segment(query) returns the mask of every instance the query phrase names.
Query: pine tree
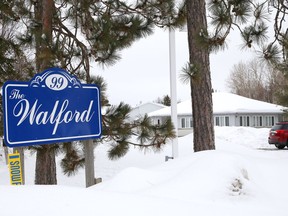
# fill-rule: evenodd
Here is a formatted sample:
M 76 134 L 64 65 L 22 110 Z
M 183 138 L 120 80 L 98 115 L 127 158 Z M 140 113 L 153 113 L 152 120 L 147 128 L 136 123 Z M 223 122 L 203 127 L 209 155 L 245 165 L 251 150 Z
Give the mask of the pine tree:
M 186 72 L 189 76 L 189 80 L 191 88 L 191 92 L 193 116 L 194 151 L 208 150 L 215 149 L 214 136 L 213 114 L 212 101 L 212 90 L 209 59 L 209 48 L 199 43 L 198 38 L 204 36 L 207 31 L 207 26 L 205 1 L 199 0 L 187 0 L 187 25 L 188 33 L 189 55 L 189 60 L 190 62 Z M 205 136 L 203 135 L 203 131 L 205 131 Z
M 1 77 L 3 82 L 8 78 L 4 76 L 8 69 L 12 71 L 22 79 L 29 79 L 28 72 L 17 71 L 15 67 L 16 55 L 26 56 L 29 50 L 36 54 L 26 60 L 25 70 L 30 71 L 40 72 L 48 67 L 57 66 L 62 68 L 77 76 L 88 84 L 95 81 L 91 75 L 91 61 L 101 64 L 108 65 L 113 64 L 120 59 L 119 51 L 129 47 L 137 40 L 153 33 L 154 27 L 169 27 L 182 25 L 186 21 L 183 6 L 175 4 L 173 0 L 143 0 L 132 3 L 115 0 L 85 0 L 81 1 L 69 0 L 56 1 L 52 0 L 3 0 L 0 4 L 1 22 L 7 19 L 10 27 L 15 26 L 13 33 L 13 40 L 1 41 L 0 60 L 4 62 Z M 129 122 L 128 117 L 131 109 L 129 105 L 122 103 L 115 106 L 110 106 L 107 97 L 102 96 L 102 106 L 107 106 L 103 118 L 103 138 L 96 142 L 110 141 L 113 145 L 108 155 L 112 159 L 125 155 L 131 145 L 136 145 L 141 148 L 148 147 L 159 148 L 174 136 L 173 127 L 170 120 L 161 126 L 153 126 L 147 117 L 141 120 Z M 55 155 L 60 149 L 67 153 L 62 162 L 64 172 L 69 173 L 83 164 L 83 156 L 81 159 L 81 148 L 76 147 L 82 144 L 76 143 L 64 143 L 61 149 L 59 145 L 52 145 L 34 146 L 37 152 L 35 184 L 57 184 L 56 176 Z M 133 135 L 138 135 L 138 143 L 134 143 L 130 139 Z M 6 50 L 12 50 L 15 55 L 8 55 Z M 3 23 L 0 28 L 4 29 Z
M 284 23 L 286 19 L 288 6 L 286 1 L 276 0 L 255 1 L 245 0 L 208 0 L 206 9 L 205 1 L 197 0 L 186 0 L 187 14 L 188 39 L 189 43 L 189 62 L 183 70 L 182 81 L 190 83 L 192 103 L 194 132 L 194 151 L 206 150 L 215 148 L 212 112 L 212 97 L 211 78 L 209 64 L 209 53 L 216 52 L 227 47 L 226 40 L 231 31 L 238 30 L 241 36 L 243 43 L 243 48 L 252 48 L 261 54 L 261 59 L 270 63 L 276 69 L 281 70 L 285 75 L 287 72 L 287 53 L 288 39 L 287 28 Z M 274 20 L 274 36 L 270 37 L 273 40 L 269 42 L 269 19 Z M 206 24 L 208 16 L 210 23 Z M 205 136 L 202 135 L 205 130 Z
M 171 106 L 171 99 L 169 95 L 165 95 L 161 97 L 158 97 L 154 102 L 162 104 L 166 106 Z
M 286 23 L 288 12 L 287 13 L 288 5 L 286 1 L 275 0 L 271 0 L 269 5 L 273 10 L 276 14 L 274 19 L 274 40 L 266 46 L 264 48 L 262 52 L 266 60 L 273 66 L 275 70 L 282 72 L 285 79 L 283 81 L 282 89 L 276 92 L 276 97 L 280 104 L 287 107 L 288 105 L 287 99 L 288 97 L 288 52 L 288 29 Z M 287 109 L 286 112 L 287 114 Z
M 169 95 L 165 95 L 163 98 L 163 104 L 167 106 L 171 106 L 171 97 L 170 99 Z

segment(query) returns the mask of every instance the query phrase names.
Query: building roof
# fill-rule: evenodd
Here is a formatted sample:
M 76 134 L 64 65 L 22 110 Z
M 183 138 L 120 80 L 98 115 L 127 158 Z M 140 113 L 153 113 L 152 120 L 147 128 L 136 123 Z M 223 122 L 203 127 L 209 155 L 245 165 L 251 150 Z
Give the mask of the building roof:
M 149 102 L 147 103 L 141 104 L 136 107 L 135 107 L 131 110 L 130 114 L 129 114 L 132 119 L 138 118 L 147 114 L 154 111 L 162 109 L 168 107 L 164 105 L 159 103 Z
M 248 98 L 234 94 L 230 93 L 220 92 L 212 93 L 213 107 L 213 114 L 223 114 L 248 113 L 252 114 L 253 113 L 263 113 L 278 114 L 283 113 L 283 109 L 285 109 L 285 107 L 278 105 L 273 104 Z M 177 104 L 177 111 L 178 115 L 191 115 L 192 111 L 192 105 L 191 100 L 187 100 Z M 171 116 L 171 109 L 172 108 L 168 107 L 149 113 L 149 116 Z

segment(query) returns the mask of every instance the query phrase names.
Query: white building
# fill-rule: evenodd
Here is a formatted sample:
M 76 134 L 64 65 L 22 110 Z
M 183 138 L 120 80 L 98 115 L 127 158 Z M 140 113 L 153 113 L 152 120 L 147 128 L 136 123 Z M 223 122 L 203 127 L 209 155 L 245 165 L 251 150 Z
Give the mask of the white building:
M 213 104 L 214 126 L 238 126 L 261 127 L 271 127 L 277 122 L 283 120 L 283 111 L 285 108 L 281 106 L 261 101 L 256 100 L 229 93 L 217 92 L 212 94 L 213 100 Z M 192 105 L 191 100 L 187 100 L 178 104 L 177 106 L 179 135 L 184 134 L 189 131 L 191 132 L 192 124 Z M 167 118 L 171 116 L 171 107 L 167 107 L 162 109 L 152 112 L 148 114 L 152 119 L 155 124 L 163 122 Z
M 167 106 L 157 103 L 150 102 L 142 104 L 141 104 L 138 106 L 132 109 L 132 110 L 129 115 L 131 119 L 136 119 L 140 117 L 143 117 L 144 115 L 154 111 L 162 109 L 167 107 Z

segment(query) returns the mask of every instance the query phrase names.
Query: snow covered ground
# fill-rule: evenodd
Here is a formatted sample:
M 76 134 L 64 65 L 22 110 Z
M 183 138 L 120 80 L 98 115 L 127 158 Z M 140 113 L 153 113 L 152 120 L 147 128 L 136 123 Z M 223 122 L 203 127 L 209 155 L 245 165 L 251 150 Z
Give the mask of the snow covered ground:
M 287 202 L 288 194 L 288 173 L 287 169 L 288 161 L 288 149 L 280 150 L 267 144 L 268 129 L 261 129 L 238 127 L 215 127 L 216 150 L 192 153 L 192 134 L 179 139 L 179 158 L 165 162 L 165 155 L 171 156 L 171 145 L 169 144 L 159 153 L 148 152 L 144 153 L 134 148 L 130 150 L 127 156 L 117 161 L 109 161 L 106 156 L 107 146 L 98 146 L 95 151 L 95 167 L 96 177 L 103 177 L 103 183 L 85 189 L 84 169 L 80 171 L 76 176 L 69 178 L 62 175 L 58 167 L 58 186 L 33 186 L 35 156 L 26 153 L 25 158 L 26 186 L 10 186 L 7 166 L 5 164 L 4 157 L 0 155 L 0 216 L 7 216 L 21 215 L 30 216 L 60 216 L 96 215 L 113 216 L 117 215 L 136 216 L 170 216 L 174 215 L 181 216 L 245 216 L 288 216 Z M 4 154 L 0 148 L 0 154 Z

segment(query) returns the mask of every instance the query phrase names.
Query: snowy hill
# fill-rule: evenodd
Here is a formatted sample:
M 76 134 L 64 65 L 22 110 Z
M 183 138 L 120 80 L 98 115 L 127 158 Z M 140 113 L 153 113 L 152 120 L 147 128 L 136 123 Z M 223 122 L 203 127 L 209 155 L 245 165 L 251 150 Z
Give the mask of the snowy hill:
M 210 216 L 239 216 L 287 216 L 288 212 L 286 208 L 288 190 L 286 186 L 288 179 L 287 165 L 288 161 L 288 149 L 280 150 L 267 144 L 268 128 L 261 129 L 238 127 L 215 127 L 216 150 L 192 153 L 192 134 L 179 139 L 179 158 L 164 163 L 164 157 L 171 154 L 171 145 L 169 144 L 159 153 L 148 152 L 144 153 L 132 148 L 127 156 L 117 161 L 109 161 L 106 156 L 107 146 L 103 145 L 96 148 L 95 153 L 96 158 L 95 165 L 96 176 L 104 178 L 102 183 L 89 188 L 84 188 L 84 173 L 83 169 L 76 176 L 69 178 L 62 175 L 58 168 L 58 186 L 33 186 L 35 157 L 26 153 L 26 186 L 9 186 L 8 171 L 2 156 L 0 159 L 0 214 L 12 216 L 21 215 L 30 216 L 97 215 L 160 216 L 185 215 Z

